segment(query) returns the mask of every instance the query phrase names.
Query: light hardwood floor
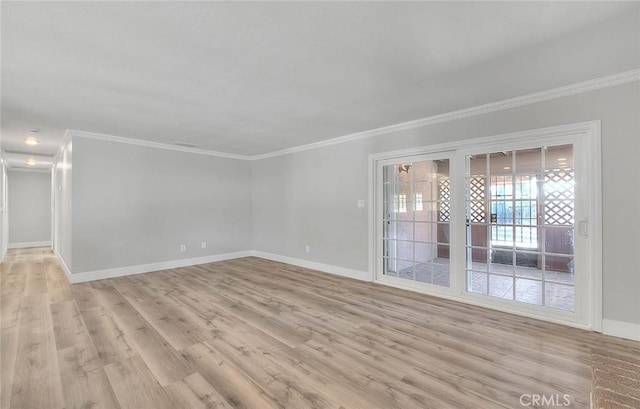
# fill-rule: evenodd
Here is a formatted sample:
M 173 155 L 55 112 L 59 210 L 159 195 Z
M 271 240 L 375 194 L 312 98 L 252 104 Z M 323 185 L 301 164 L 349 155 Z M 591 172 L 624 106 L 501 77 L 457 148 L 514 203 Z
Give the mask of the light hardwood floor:
M 80 284 L 70 285 L 50 251 L 45 249 L 11 250 L 2 264 L 1 335 L 1 408 L 82 408 L 171 409 L 204 408 L 386 408 L 519 408 L 522 394 L 569 395 L 572 408 L 588 407 L 592 382 L 592 353 L 640 357 L 640 343 L 611 337 L 326 274 L 256 258 L 248 258 Z

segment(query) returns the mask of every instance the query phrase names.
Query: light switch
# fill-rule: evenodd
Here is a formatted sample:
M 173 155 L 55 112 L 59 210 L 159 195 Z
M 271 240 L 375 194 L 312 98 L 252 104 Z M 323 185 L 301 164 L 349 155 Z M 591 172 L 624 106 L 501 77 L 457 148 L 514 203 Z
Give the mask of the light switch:
M 357 207 L 360 208 L 364 208 L 365 206 L 365 200 L 361 199 L 360 198 L 357 202 Z

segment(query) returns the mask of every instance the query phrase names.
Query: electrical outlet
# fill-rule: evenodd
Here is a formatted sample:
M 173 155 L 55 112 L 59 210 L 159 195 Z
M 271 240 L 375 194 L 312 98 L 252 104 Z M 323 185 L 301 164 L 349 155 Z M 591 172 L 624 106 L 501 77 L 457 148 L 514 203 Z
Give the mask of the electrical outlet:
M 202 242 L 201 243 L 201 248 L 204 249 L 207 247 L 207 243 L 204 241 Z
M 360 208 L 364 208 L 365 206 L 365 202 L 366 204 L 365 200 L 361 199 L 357 200 L 357 207 Z
M 180 247 L 180 252 L 186 252 L 186 246 L 185 244 L 181 244 Z
M 306 253 L 310 253 L 310 245 L 306 245 L 305 247 L 305 251 Z

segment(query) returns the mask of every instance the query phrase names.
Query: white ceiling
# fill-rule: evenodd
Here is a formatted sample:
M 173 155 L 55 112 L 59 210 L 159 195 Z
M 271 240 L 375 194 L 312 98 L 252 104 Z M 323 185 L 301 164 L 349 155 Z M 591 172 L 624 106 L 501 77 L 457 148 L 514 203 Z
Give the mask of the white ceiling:
M 319 2 L 255 2 L 2 2 L 2 149 L 54 154 L 66 129 L 76 129 L 164 143 L 187 142 L 208 150 L 247 155 L 262 154 L 576 82 L 639 67 L 640 45 L 629 50 L 629 42 L 616 40 L 628 35 L 621 21 L 638 31 L 639 2 L 596 2 Z M 21 142 L 31 128 L 38 128 L 42 145 L 31 149 Z M 595 59 L 588 50 L 609 53 Z M 552 62 L 542 57 L 554 55 Z

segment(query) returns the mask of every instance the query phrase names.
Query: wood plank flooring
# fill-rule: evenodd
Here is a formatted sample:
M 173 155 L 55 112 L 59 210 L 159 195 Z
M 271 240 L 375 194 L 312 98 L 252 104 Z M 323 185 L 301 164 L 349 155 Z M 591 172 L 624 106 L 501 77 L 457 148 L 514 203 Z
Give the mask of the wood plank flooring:
M 589 408 L 592 387 L 593 351 L 598 351 L 598 373 L 607 373 L 606 354 L 638 360 L 640 343 L 620 339 L 322 273 L 253 257 L 74 285 L 69 284 L 51 252 L 46 249 L 11 250 L 1 265 L 1 408 L 21 409 L 74 408 L 173 409 L 206 408 L 345 408 L 368 409 L 421 408 L 519 408 L 523 394 L 568 397 L 571 408 Z M 623 402 L 639 403 L 632 396 Z

